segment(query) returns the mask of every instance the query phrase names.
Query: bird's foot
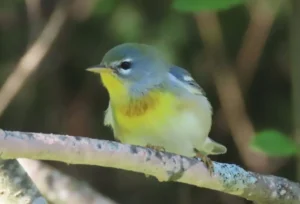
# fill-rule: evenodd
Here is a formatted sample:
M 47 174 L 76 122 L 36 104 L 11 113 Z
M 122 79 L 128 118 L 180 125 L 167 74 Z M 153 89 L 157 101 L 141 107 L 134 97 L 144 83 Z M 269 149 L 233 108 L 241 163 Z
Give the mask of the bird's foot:
M 208 157 L 197 150 L 195 150 L 196 154 L 196 157 L 199 158 L 200 158 L 207 168 L 211 176 L 212 176 L 214 172 L 214 168 L 212 160 Z
M 163 151 L 164 153 L 165 149 L 165 148 L 161 146 L 158 146 L 147 144 L 146 147 L 149 148 L 153 149 L 157 151 Z

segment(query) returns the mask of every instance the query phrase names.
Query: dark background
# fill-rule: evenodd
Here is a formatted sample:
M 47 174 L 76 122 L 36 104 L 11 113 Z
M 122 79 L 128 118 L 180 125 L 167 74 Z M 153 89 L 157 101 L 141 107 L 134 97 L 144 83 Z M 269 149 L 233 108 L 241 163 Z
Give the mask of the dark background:
M 84 70 L 88 67 L 99 63 L 106 51 L 122 42 L 135 42 L 152 44 L 165 53 L 167 59 L 189 70 L 197 81 L 204 89 L 215 111 L 211 138 L 227 146 L 228 154 L 212 157 L 213 160 L 240 165 L 248 170 L 277 175 L 296 180 L 295 162 L 289 158 L 269 158 L 261 153 L 254 153 L 249 146 L 249 142 L 256 132 L 266 129 L 275 129 L 289 135 L 293 134 L 291 78 L 289 55 L 289 26 L 291 7 L 288 1 L 284 3 L 264 4 L 268 1 L 251 1 L 247 4 L 236 6 L 216 12 L 183 13 L 171 7 L 172 1 L 166 0 L 143 1 L 139 0 L 77 0 L 65 2 L 64 6 L 66 18 L 45 57 L 39 65 L 31 74 L 4 111 L 0 113 L 0 127 L 7 130 L 12 130 L 66 134 L 113 140 L 112 132 L 103 126 L 103 115 L 108 103 L 108 96 L 106 91 L 100 84 L 98 77 Z M 89 166 L 69 165 L 61 163 L 47 162 L 63 171 L 88 182 L 97 190 L 121 204 L 163 204 L 230 203 L 234 204 L 247 203 L 243 199 L 214 191 L 177 183 L 159 183 L 155 178 L 146 178 L 141 174 L 113 169 Z M 20 59 L 31 45 L 38 37 L 45 26 L 59 1 L 47 0 L 0 0 L 0 89 L 10 75 L 14 73 Z M 221 33 L 213 30 L 219 24 Z M 222 36 L 223 40 L 218 39 L 218 35 Z M 48 35 L 54 35 L 51 30 Z

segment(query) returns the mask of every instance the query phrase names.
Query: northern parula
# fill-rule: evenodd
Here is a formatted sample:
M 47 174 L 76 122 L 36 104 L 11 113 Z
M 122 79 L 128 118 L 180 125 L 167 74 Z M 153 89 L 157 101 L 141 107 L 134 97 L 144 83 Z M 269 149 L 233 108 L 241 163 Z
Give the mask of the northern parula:
M 126 43 L 117 46 L 108 51 L 103 58 L 102 63 L 87 70 L 100 74 L 102 82 L 108 91 L 110 99 L 109 105 L 105 115 L 104 124 L 112 127 L 115 137 L 124 143 L 162 149 L 166 151 L 190 157 L 196 156 L 202 158 L 212 174 L 213 168 L 211 161 L 206 155 L 224 154 L 227 150 L 226 147 L 214 141 L 208 137 L 211 128 L 212 118 L 212 108 L 202 89 L 194 80 L 189 72 L 179 67 L 169 64 L 154 47 L 148 45 L 132 43 Z

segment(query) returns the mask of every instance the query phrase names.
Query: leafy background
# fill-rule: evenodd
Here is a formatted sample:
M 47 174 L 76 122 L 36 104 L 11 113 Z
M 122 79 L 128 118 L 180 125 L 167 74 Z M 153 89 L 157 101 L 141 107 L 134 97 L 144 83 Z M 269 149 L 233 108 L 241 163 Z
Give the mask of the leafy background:
M 98 78 L 85 71 L 87 67 L 99 63 L 105 52 L 112 47 L 123 42 L 136 42 L 152 44 L 164 52 L 167 59 L 189 70 L 197 81 L 205 90 L 215 110 L 213 127 L 210 136 L 228 147 L 228 154 L 211 157 L 222 162 L 235 163 L 253 171 L 278 175 L 295 180 L 300 179 L 296 166 L 297 162 L 293 157 L 299 153 L 299 147 L 292 136 L 297 132 L 293 125 L 299 118 L 294 98 L 298 97 L 293 76 L 299 76 L 292 58 L 290 58 L 289 45 L 298 44 L 297 39 L 290 37 L 293 5 L 293 1 L 241 0 L 173 0 L 155 0 L 151 1 L 131 0 L 75 0 L 65 1 L 69 9 L 68 20 L 63 26 L 54 44 L 40 65 L 0 116 L 0 125 L 2 129 L 26 131 L 58 133 L 92 137 L 113 140 L 112 132 L 103 126 L 103 113 L 108 103 L 108 97 Z M 141 174 L 106 168 L 65 164 L 53 162 L 47 162 L 53 166 L 92 185 L 96 190 L 118 202 L 126 204 L 153 203 L 237 203 L 248 203 L 243 199 L 217 192 L 177 183 L 159 183 L 153 178 L 146 178 Z M 14 73 L 16 64 L 39 34 L 45 25 L 55 7 L 61 0 L 33 0 L 21 1 L 0 0 L 0 85 L 4 84 L 9 75 Z M 241 90 L 241 102 L 236 91 Z M 230 103 L 238 105 L 230 109 Z M 238 83 L 232 83 L 232 76 Z M 242 57 L 243 48 L 246 54 Z M 248 85 L 242 85 L 246 80 Z

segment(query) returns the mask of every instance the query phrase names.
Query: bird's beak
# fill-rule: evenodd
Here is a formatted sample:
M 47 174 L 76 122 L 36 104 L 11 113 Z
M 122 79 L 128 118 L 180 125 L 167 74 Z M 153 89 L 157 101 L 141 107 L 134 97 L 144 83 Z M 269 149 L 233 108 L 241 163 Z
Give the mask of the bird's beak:
M 106 67 L 97 65 L 98 66 L 93 66 L 91 67 L 86 69 L 87 71 L 95 73 L 101 73 L 99 74 L 104 73 L 111 73 L 113 71 L 110 67 Z

